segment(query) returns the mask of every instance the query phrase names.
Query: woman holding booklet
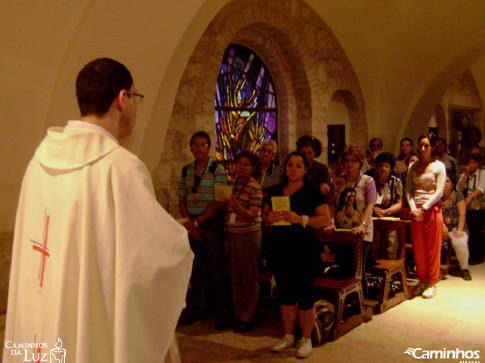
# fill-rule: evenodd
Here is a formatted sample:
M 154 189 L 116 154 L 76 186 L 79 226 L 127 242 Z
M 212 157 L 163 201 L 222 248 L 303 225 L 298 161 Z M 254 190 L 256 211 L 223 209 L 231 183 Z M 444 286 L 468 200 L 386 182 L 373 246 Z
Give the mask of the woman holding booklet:
M 330 223 L 330 216 L 325 196 L 317 189 L 313 187 L 305 181 L 305 175 L 309 167 L 308 161 L 303 153 L 293 152 L 287 156 L 284 166 L 283 184 L 272 187 L 269 191 L 263 214 L 263 221 L 274 226 L 273 231 L 273 272 L 276 280 L 285 334 L 281 341 L 270 349 L 275 352 L 280 352 L 295 344 L 295 330 L 299 321 L 302 332 L 302 337 L 298 344 L 297 356 L 302 358 L 311 355 L 312 346 L 310 338 L 314 323 L 315 315 L 312 292 L 316 257 L 316 245 L 313 227 L 320 228 Z
M 235 158 L 235 177 L 232 183 L 232 195 L 226 200 L 227 210 L 225 221 L 226 233 L 226 240 L 230 259 L 231 275 L 231 287 L 233 299 L 234 316 L 236 320 L 235 328 L 237 332 L 245 332 L 257 326 L 255 318 L 259 295 L 259 269 L 261 238 L 261 220 L 262 188 L 251 175 L 257 162 L 256 157 L 250 151 L 244 151 Z

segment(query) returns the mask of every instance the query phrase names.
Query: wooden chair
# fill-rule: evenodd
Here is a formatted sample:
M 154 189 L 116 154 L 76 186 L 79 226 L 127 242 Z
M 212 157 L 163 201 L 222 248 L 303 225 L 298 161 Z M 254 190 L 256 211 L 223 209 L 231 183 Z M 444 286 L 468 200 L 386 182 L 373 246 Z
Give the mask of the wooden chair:
M 336 320 L 333 336 L 334 340 L 368 319 L 366 319 L 362 286 L 362 236 L 358 235 L 354 235 L 350 232 L 338 231 L 328 234 L 324 231 L 319 229 L 315 229 L 315 234 L 318 241 L 327 244 L 340 244 L 349 245 L 352 247 L 354 262 L 354 269 L 351 278 L 341 278 L 328 276 L 318 277 L 314 279 L 314 287 L 330 291 L 336 294 L 336 300 L 334 303 L 335 316 Z M 356 297 L 357 312 L 350 316 L 346 317 L 345 310 L 346 305 L 352 297 Z
M 383 278 L 383 287 L 378 296 L 378 303 L 375 308 L 378 313 L 382 313 L 403 301 L 407 300 L 408 296 L 408 288 L 407 284 L 405 263 L 406 243 L 406 232 L 407 224 L 411 221 L 398 219 L 393 220 L 385 219 L 374 219 L 374 233 L 383 230 L 396 230 L 398 233 L 398 257 L 396 260 L 380 259 L 376 260 L 377 265 L 367 270 L 371 273 L 373 273 Z M 399 291 L 392 296 L 391 283 L 399 282 L 401 286 Z

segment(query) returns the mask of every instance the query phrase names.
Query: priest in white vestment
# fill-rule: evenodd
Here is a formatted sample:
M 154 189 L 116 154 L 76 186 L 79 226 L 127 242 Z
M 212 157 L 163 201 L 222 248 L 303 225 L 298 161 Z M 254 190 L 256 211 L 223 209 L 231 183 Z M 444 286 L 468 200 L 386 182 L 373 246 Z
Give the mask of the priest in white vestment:
M 68 122 L 67 126 L 50 128 L 29 164 L 23 181 L 16 219 L 3 362 L 39 361 L 86 362 L 164 362 L 170 347 L 174 347 L 175 329 L 179 315 L 184 305 L 193 258 L 185 228 L 177 223 L 159 204 L 155 197 L 150 176 L 144 164 L 134 155 L 121 146 L 118 140 L 130 134 L 136 120 L 137 102 L 144 97 L 136 92 L 130 73 L 121 63 L 103 57 L 90 63 L 78 74 L 76 92 L 81 112 L 81 120 Z

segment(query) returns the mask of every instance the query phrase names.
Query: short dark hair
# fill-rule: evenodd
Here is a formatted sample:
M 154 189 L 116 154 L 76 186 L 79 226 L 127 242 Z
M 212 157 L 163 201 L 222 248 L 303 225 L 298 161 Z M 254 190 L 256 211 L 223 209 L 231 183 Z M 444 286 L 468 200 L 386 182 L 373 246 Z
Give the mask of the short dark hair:
M 394 170 L 396 158 L 395 158 L 394 154 L 393 154 L 389 152 L 383 152 L 379 154 L 378 154 L 375 160 L 375 166 L 378 167 L 380 163 L 389 162 L 390 164 L 391 171 Z
M 248 159 L 250 162 L 253 169 L 256 165 L 258 160 L 254 153 L 250 152 L 252 151 L 245 150 L 238 154 L 235 158 L 235 162 L 244 157 Z
M 119 62 L 109 58 L 100 58 L 92 61 L 83 67 L 79 73 L 76 80 L 76 94 L 79 107 L 81 112 L 81 116 L 92 115 L 102 116 L 107 113 L 113 101 L 118 95 L 121 90 L 126 90 L 128 93 L 133 84 L 133 80 L 131 74 L 127 68 Z
M 291 156 L 297 156 L 302 158 L 306 169 L 309 170 L 310 166 L 308 160 L 305 155 L 301 152 L 297 151 L 293 151 L 287 156 L 284 163 L 283 176 L 283 184 L 286 186 L 288 183 L 288 178 L 286 174 L 286 167 L 289 160 Z M 306 182 L 307 178 L 307 174 L 306 173 L 304 179 Z
M 438 141 L 442 141 L 444 144 L 446 148 L 448 146 L 447 141 L 443 138 L 438 138 L 437 142 Z
M 457 180 L 456 176 L 453 172 L 453 171 L 447 168 L 446 171 L 446 177 L 448 177 L 453 185 L 453 188 L 454 190 L 457 184 Z
M 311 146 L 313 149 L 315 153 L 315 158 L 318 158 L 321 154 L 322 148 L 322 144 L 320 140 L 310 135 L 305 135 L 301 137 L 297 141 L 296 145 L 297 147 L 297 151 L 301 151 L 302 148 L 306 146 Z
M 193 140 L 197 137 L 200 137 L 206 139 L 207 143 L 210 148 L 211 144 L 211 140 L 210 137 L 207 132 L 203 131 L 198 131 L 192 135 L 190 139 L 189 146 L 193 146 L 192 145 Z

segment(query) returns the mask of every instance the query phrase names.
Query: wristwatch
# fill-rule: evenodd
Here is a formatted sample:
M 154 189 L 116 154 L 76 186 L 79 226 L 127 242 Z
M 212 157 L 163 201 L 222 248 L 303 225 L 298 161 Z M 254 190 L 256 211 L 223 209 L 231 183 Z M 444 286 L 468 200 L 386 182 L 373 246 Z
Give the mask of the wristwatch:
M 198 223 L 194 218 L 193 223 L 194 227 L 197 228 L 198 228 L 199 224 Z
M 362 221 L 361 224 L 362 224 L 366 227 L 367 227 L 367 223 L 364 221 Z

